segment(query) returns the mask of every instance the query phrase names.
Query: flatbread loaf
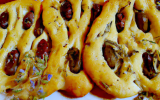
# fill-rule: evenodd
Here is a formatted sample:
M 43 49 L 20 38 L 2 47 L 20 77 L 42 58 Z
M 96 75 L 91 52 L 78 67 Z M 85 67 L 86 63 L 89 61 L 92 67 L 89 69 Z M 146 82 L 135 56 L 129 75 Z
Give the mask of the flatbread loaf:
M 110 0 L 104 4 L 101 14 L 95 19 L 92 25 L 86 41 L 83 56 L 83 61 L 84 69 L 94 82 L 101 88 L 108 93 L 114 95 L 115 97 L 122 98 L 129 97 L 137 94 L 142 91 L 147 91 L 159 95 L 159 46 L 159 14 L 160 14 L 158 10 L 159 1 L 149 0 Z
M 1 59 L 0 64 L 1 71 L 0 75 L 1 79 L 0 86 L 0 91 L 13 99 L 21 99 L 25 100 L 30 99 L 39 99 L 48 96 L 54 92 L 58 90 L 64 90 L 68 92 L 72 95 L 76 97 L 81 97 L 87 94 L 93 88 L 93 84 L 89 78 L 83 70 L 81 57 L 84 46 L 84 42 L 85 36 L 87 32 L 87 26 L 89 22 L 89 14 L 87 9 L 88 5 L 84 6 L 84 12 L 80 18 L 81 2 L 77 0 L 77 2 L 70 1 L 66 1 L 60 2 L 61 1 L 44 0 L 42 4 L 41 1 L 29 0 L 18 0 L 16 1 L 10 2 L 0 6 L 0 27 L 1 25 L 0 32 L 1 36 L 0 43 L 1 48 L 0 51 L 0 55 Z M 68 9 L 72 11 L 70 19 L 65 18 L 60 11 L 64 9 L 63 6 L 67 2 L 71 7 Z M 89 1 L 84 0 L 83 4 Z M 75 9 L 74 5 L 75 6 L 80 9 Z M 69 2 L 74 3 L 71 5 Z M 88 16 L 88 19 L 85 17 Z

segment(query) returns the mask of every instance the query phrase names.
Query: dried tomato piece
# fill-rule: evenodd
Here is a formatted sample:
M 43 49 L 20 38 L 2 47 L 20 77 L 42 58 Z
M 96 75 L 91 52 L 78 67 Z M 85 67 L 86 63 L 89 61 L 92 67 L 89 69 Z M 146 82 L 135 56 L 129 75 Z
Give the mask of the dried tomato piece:
M 123 13 L 117 13 L 116 16 L 116 27 L 118 32 L 119 32 L 123 31 L 125 24 L 125 15 L 124 17 Z
M 60 7 L 62 18 L 63 16 L 66 20 L 70 20 L 72 17 L 73 13 L 72 8 L 72 4 L 68 1 L 64 1 L 64 3 L 61 7 L 61 9 Z
M 91 11 L 91 15 L 90 24 L 92 24 L 95 19 L 99 16 L 102 10 L 102 5 L 97 4 L 93 4 L 92 10 Z
M 5 66 L 4 70 L 6 74 L 6 75 L 10 76 L 15 74 L 16 71 L 18 66 L 17 67 L 19 57 L 19 53 L 17 49 L 15 50 L 13 50 L 9 53 L 8 53 Z
M 8 26 L 8 22 L 9 16 L 8 12 L 3 12 L 0 16 L 0 27 L 3 27 L 1 28 L 6 29 Z
M 41 57 L 39 58 L 43 59 L 44 55 L 48 55 L 49 47 L 49 46 L 46 40 L 42 39 L 39 43 L 37 47 L 37 49 L 36 56 Z

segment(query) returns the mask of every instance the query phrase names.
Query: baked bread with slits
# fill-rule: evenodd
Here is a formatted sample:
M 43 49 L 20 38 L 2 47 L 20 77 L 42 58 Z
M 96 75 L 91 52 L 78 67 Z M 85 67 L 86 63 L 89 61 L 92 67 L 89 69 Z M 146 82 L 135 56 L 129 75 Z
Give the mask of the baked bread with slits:
M 92 83 L 86 74 L 83 70 L 82 65 L 82 61 L 81 57 L 84 46 L 84 40 L 88 29 L 89 19 L 90 15 L 87 7 L 91 5 L 85 5 L 83 9 L 83 14 L 81 15 L 81 1 L 77 0 L 77 2 L 69 1 L 60 1 L 44 0 L 42 4 L 40 1 L 30 0 L 18 0 L 16 1 L 10 2 L 0 6 L 0 32 L 1 36 L 0 43 L 1 48 L 0 51 L 0 64 L 1 71 L 0 75 L 1 79 L 0 86 L 0 91 L 8 96 L 12 99 L 22 99 L 24 100 L 29 99 L 33 100 L 46 97 L 58 90 L 64 90 L 68 92 L 72 95 L 77 97 L 81 97 L 87 94 L 93 87 Z M 91 2 L 84 0 L 82 4 L 90 4 Z M 62 12 L 66 11 L 65 6 L 68 12 L 65 16 Z
M 83 70 L 82 65 L 82 59 L 81 57 L 84 46 L 84 41 L 87 31 L 87 27 L 89 23 L 89 20 L 88 20 L 90 16 L 88 7 L 90 7 L 90 3 L 92 3 L 88 0 L 72 0 L 62 1 L 44 0 L 42 4 L 43 6 L 43 22 L 45 27 L 49 34 L 52 41 L 52 45 L 53 49 L 51 51 L 48 66 L 53 66 L 51 67 L 47 67 L 44 73 L 48 73 L 53 75 L 52 78 L 48 84 L 44 86 L 44 91 L 47 91 L 47 95 L 49 95 L 55 91 L 58 90 L 64 90 L 70 93 L 75 96 L 80 97 L 81 97 L 87 94 L 93 87 L 93 85 L 90 80 L 86 74 Z M 81 12 L 81 7 L 82 5 L 83 13 L 81 13 Z
M 89 33 L 86 40 L 85 47 L 83 55 L 83 61 L 84 69 L 94 82 L 101 88 L 108 93 L 114 95 L 115 97 L 122 98 L 129 97 L 137 94 L 142 91 L 147 91 L 159 95 L 159 83 L 160 85 L 159 78 L 159 34 L 160 30 L 159 27 L 160 23 L 159 22 L 159 1 L 149 0 L 110 0 L 105 3 L 100 14 L 94 21 L 92 25 Z
M 0 86 L 0 93 L 5 92 L 9 90 L 14 91 L 13 86 L 14 86 L 18 83 L 14 82 L 17 76 L 17 73 L 19 69 L 18 65 L 21 66 L 23 66 L 22 62 L 20 65 L 20 63 L 25 53 L 31 49 L 32 42 L 35 40 L 35 36 L 34 36 L 33 32 L 36 22 L 36 21 L 39 17 L 40 8 L 41 2 L 39 1 L 28 0 L 26 1 L 22 1 L 18 0 L 20 1 L 15 1 L 2 5 L 0 5 L 0 45 L 1 48 L 0 51 L 0 75 L 1 79 Z

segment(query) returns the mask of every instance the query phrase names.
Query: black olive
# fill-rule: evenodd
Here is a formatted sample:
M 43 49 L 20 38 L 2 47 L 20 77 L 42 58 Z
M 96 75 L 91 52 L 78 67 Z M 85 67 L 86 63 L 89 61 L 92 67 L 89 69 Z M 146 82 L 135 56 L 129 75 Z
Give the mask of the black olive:
M 78 49 L 76 48 L 72 48 L 68 50 L 70 51 L 67 52 L 67 59 L 69 62 L 70 71 L 74 73 L 79 73 L 81 69 L 81 64 L 80 53 Z
M 135 12 L 135 20 L 137 25 L 139 29 L 143 31 L 145 33 L 146 33 L 150 31 L 150 22 L 146 15 L 144 14 L 146 13 L 140 12 Z
M 144 75 L 150 79 L 154 78 L 157 74 L 155 71 L 153 64 L 153 54 L 148 54 L 146 51 L 145 54 L 144 52 L 142 56 L 144 64 L 143 69 L 143 71 Z

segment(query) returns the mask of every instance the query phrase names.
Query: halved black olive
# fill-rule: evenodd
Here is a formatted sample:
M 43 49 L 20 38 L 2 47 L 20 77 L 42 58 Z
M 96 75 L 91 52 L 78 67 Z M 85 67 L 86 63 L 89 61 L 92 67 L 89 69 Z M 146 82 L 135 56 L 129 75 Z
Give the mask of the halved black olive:
M 124 61 L 122 61 L 123 59 L 123 58 L 127 56 L 127 55 L 123 49 L 116 43 L 110 40 L 105 40 L 102 50 L 103 50 L 103 54 L 104 58 L 107 62 L 107 63 L 111 69 L 115 69 L 114 68 L 119 66 L 116 66 L 117 63 L 117 65 L 122 64 L 120 63 Z
M 70 49 L 69 50 L 67 53 L 67 57 L 66 57 L 69 62 L 70 71 L 74 73 L 79 73 L 81 69 L 81 62 L 80 53 L 78 49 L 73 47 Z
M 154 78 L 157 74 L 155 68 L 154 70 L 153 62 L 153 58 L 154 54 L 150 54 L 146 52 L 145 53 L 144 52 L 142 56 L 144 64 L 143 68 L 143 72 L 146 77 L 150 79 Z
M 118 57 L 115 53 L 115 51 L 112 47 L 108 45 L 109 46 L 105 46 L 103 50 L 103 55 L 105 59 L 110 67 L 111 68 L 113 69 L 114 68 L 116 63 L 117 63 L 118 59 Z
M 136 11 L 135 14 L 135 20 L 137 25 L 139 29 L 143 31 L 145 33 L 149 32 L 150 30 L 150 25 L 151 23 L 147 17 L 144 12 L 140 11 L 142 12 L 138 11 Z

